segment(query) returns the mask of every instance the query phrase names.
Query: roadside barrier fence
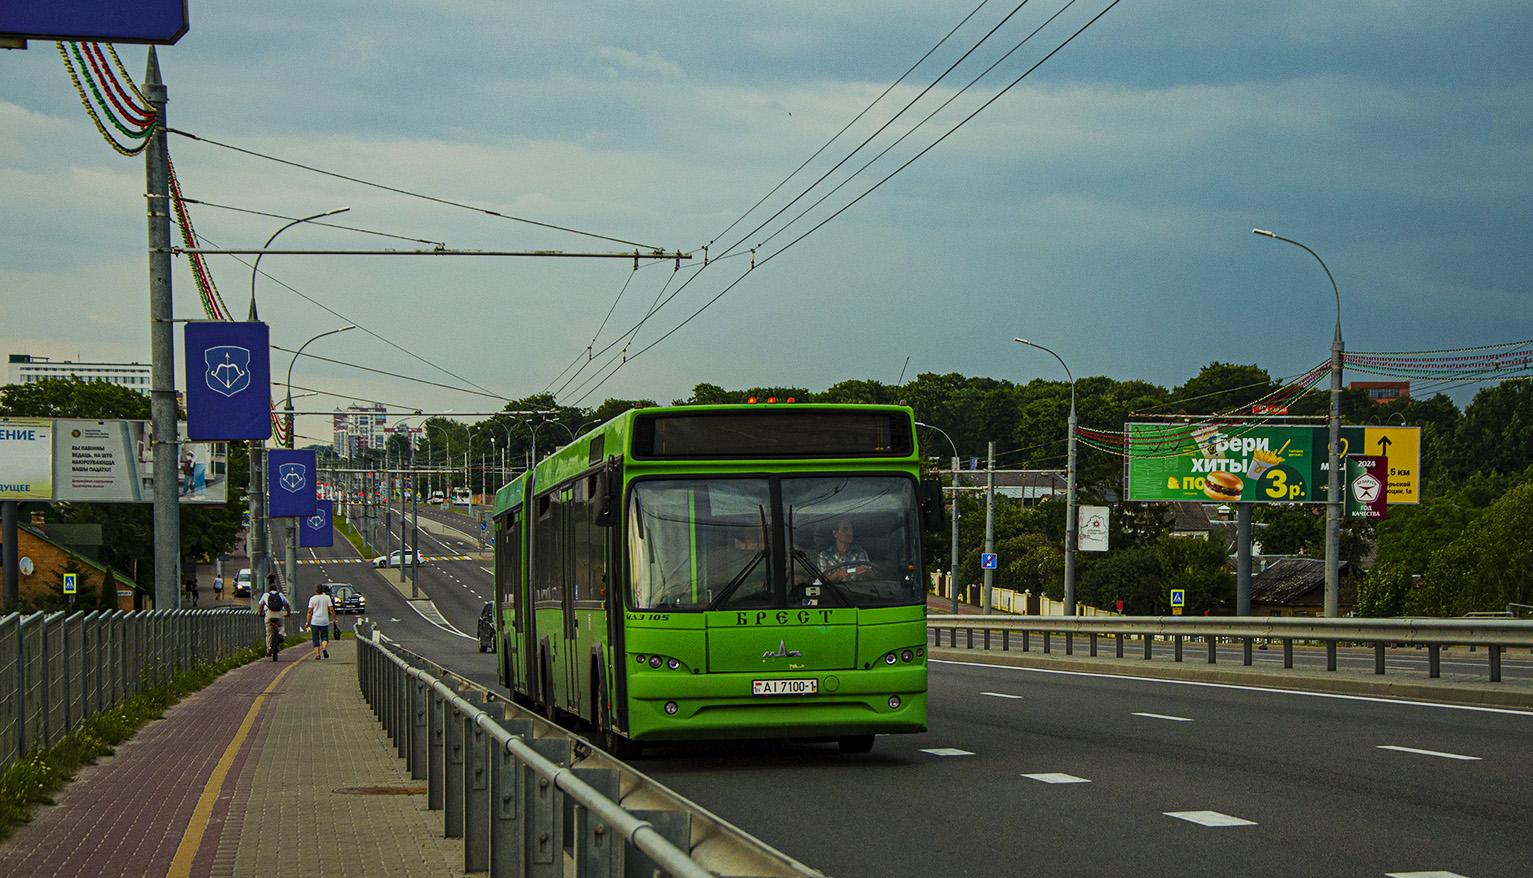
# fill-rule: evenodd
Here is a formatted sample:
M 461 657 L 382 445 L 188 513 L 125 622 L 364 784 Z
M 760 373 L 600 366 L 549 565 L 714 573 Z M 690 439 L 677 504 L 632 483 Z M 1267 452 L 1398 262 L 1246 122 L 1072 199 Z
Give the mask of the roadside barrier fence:
M 223 608 L 207 610 L 132 611 L 14 614 L 0 615 L 0 771 L 36 748 L 52 746 L 79 727 L 86 718 L 118 706 L 147 687 L 159 684 L 199 663 L 216 661 L 261 641 L 262 620 L 247 609 Z
M 1386 646 L 1426 647 L 1429 677 L 1440 678 L 1441 648 L 1448 646 L 1485 647 L 1489 682 L 1501 682 L 1501 655 L 1506 648 L 1533 648 L 1533 621 L 1499 619 L 1223 617 L 1056 617 L 994 616 L 928 616 L 936 647 L 942 645 L 942 632 L 948 632 L 949 647 L 958 648 L 959 633 L 964 631 L 967 648 L 975 648 L 975 633 L 979 631 L 982 650 L 991 649 L 993 634 L 1004 652 L 1016 645 L 1029 652 L 1033 635 L 1041 638 L 1043 651 L 1050 652 L 1054 635 L 1063 636 L 1065 655 L 1073 655 L 1075 637 L 1086 637 L 1090 655 L 1096 657 L 1100 637 L 1113 637 L 1117 658 L 1123 658 L 1125 637 L 1141 639 L 1144 660 L 1151 660 L 1154 641 L 1170 641 L 1174 647 L 1174 661 L 1181 661 L 1184 641 L 1191 639 L 1206 642 L 1208 664 L 1215 664 L 1219 642 L 1242 643 L 1244 665 L 1253 665 L 1253 642 L 1281 642 L 1284 668 L 1293 668 L 1294 643 L 1323 643 L 1326 653 L 1326 671 L 1337 670 L 1337 644 L 1368 644 L 1373 647 L 1376 675 L 1386 672 Z

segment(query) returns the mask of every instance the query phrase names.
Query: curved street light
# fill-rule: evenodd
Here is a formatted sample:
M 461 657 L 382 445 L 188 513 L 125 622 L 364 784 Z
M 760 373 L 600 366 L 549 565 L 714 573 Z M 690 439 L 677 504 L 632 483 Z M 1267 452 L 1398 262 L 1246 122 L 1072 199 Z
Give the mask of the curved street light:
M 314 341 L 327 336 L 354 329 L 355 325 L 349 324 L 343 327 L 318 334 L 303 343 L 293 357 L 287 372 L 285 410 L 287 433 L 285 444 L 289 450 L 295 447 L 295 428 L 291 379 L 293 366 L 305 347 Z M 287 572 L 288 598 L 296 606 L 297 594 L 297 556 L 298 526 L 296 518 L 289 518 L 286 528 L 285 567 Z
M 350 210 L 349 206 L 327 211 L 292 221 L 277 230 L 263 245 L 262 250 L 268 249 L 276 237 L 291 227 L 325 217 L 345 212 Z M 258 253 L 252 264 L 251 288 L 248 321 L 258 321 L 255 291 L 255 285 L 258 272 L 259 261 L 264 253 Z
M 1016 342 L 1045 351 L 1055 357 L 1066 371 L 1070 383 L 1071 401 L 1068 422 L 1067 480 L 1067 513 L 1065 545 L 1064 597 L 1064 614 L 1075 616 L 1075 559 L 1077 532 L 1076 509 L 1076 439 L 1077 421 L 1075 383 L 1073 376 L 1064 360 L 1054 351 L 1037 343 L 1014 337 Z
M 253 579 L 252 596 L 265 587 L 265 571 L 269 569 L 268 540 L 269 521 L 264 486 L 248 492 L 248 501 L 252 533 L 247 534 L 247 544 Z M 263 486 L 265 479 L 264 443 L 260 440 L 248 440 L 249 486 Z M 292 221 L 277 230 L 261 249 L 267 249 L 279 234 L 296 225 L 349 210 L 346 206 Z M 254 322 L 258 320 L 255 291 L 256 278 L 261 254 L 257 254 L 252 266 L 248 320 Z
M 1328 469 L 1326 509 L 1327 509 L 1324 613 L 1325 617 L 1337 617 L 1339 613 L 1339 559 L 1340 523 L 1342 515 L 1340 444 L 1340 420 L 1339 407 L 1342 377 L 1343 345 L 1341 326 L 1341 308 L 1338 287 L 1329 269 L 1315 251 L 1298 241 L 1261 229 L 1252 229 L 1254 234 L 1287 242 L 1303 249 L 1317 260 L 1332 284 L 1336 305 L 1336 320 L 1331 352 L 1331 372 Z
M 959 456 L 954 442 L 946 432 L 935 426 L 917 421 L 915 425 L 934 430 L 945 437 L 952 447 L 953 455 L 951 459 L 953 496 L 952 497 L 950 587 L 951 613 L 956 616 L 958 612 L 958 594 L 956 578 L 959 559 L 958 537 L 959 533 L 958 521 L 959 515 Z

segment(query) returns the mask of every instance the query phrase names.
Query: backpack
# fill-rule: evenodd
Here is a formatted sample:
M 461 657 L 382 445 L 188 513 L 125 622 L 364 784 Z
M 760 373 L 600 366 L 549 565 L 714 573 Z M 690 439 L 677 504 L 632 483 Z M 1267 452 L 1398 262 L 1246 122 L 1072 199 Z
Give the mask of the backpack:
M 273 612 L 282 611 L 284 604 L 284 600 L 279 592 L 269 592 L 266 598 L 266 606 L 268 610 Z

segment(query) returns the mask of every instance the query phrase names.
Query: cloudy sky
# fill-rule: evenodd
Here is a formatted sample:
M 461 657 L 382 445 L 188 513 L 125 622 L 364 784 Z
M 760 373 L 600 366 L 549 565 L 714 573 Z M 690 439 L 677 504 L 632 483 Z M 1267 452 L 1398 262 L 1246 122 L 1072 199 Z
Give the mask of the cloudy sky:
M 157 52 L 170 97 L 170 127 L 169 149 L 204 247 L 256 248 L 288 219 L 348 206 L 333 222 L 362 231 L 300 225 L 278 239 L 285 248 L 630 251 L 637 245 L 691 254 L 683 261 L 485 257 L 265 256 L 256 288 L 260 313 L 281 348 L 349 322 L 364 327 L 308 348 L 333 359 L 479 392 L 467 393 L 320 362 L 297 362 L 292 384 L 340 395 L 301 398 L 297 408 L 328 410 L 352 397 L 403 407 L 475 412 L 548 389 L 564 404 L 593 406 L 608 397 L 683 399 L 695 384 L 826 386 L 845 379 L 955 372 L 1021 381 L 1063 377 L 1055 360 L 1011 341 L 1021 335 L 1057 350 L 1075 373 L 1179 385 L 1210 361 L 1256 364 L 1287 378 L 1327 358 L 1336 305 L 1322 268 L 1300 248 L 1250 234 L 1258 226 L 1301 241 L 1321 255 L 1339 284 L 1348 351 L 1447 350 L 1533 338 L 1530 147 L 1533 142 L 1533 5 L 1493 0 L 1448 6 L 1416 0 L 1122 1 L 1060 49 L 1113 0 L 965 2 L 472 3 L 450 0 L 191 2 L 189 34 Z M 52 43 L 33 42 L 26 51 L 0 51 L 0 348 L 61 359 L 148 361 L 143 159 L 118 156 L 96 133 Z M 250 257 L 211 256 L 211 272 L 229 309 L 243 316 L 251 295 Z M 202 316 L 184 256 L 174 275 L 177 317 Z M 412 197 L 256 157 L 253 152 L 441 200 Z M 145 48 L 123 44 L 118 53 L 142 82 Z M 272 374 L 283 380 L 292 354 L 274 352 Z M 323 439 L 329 427 L 315 417 L 299 433 Z

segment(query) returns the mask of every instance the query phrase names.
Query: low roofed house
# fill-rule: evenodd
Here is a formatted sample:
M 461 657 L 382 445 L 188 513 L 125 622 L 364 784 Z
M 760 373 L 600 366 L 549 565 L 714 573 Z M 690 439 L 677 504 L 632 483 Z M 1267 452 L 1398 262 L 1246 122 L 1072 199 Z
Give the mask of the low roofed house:
M 1251 612 L 1253 616 L 1316 617 L 1324 615 L 1325 593 L 1325 561 L 1320 559 L 1285 557 L 1266 564 L 1262 570 L 1251 577 Z M 1350 565 L 1343 561 L 1340 566 L 1342 577 L 1339 589 L 1339 613 L 1349 616 L 1355 601 L 1355 588 L 1346 577 Z
M 18 592 L 23 601 L 36 603 L 58 595 L 65 572 L 75 572 L 79 578 L 78 585 L 82 594 L 94 594 L 105 585 L 114 592 L 108 603 L 109 608 L 127 611 L 150 608 L 151 598 L 140 586 L 124 575 L 52 539 L 40 527 L 20 525 L 17 530 L 17 555 L 20 574 Z M 80 606 L 81 610 L 94 610 L 96 606 Z

